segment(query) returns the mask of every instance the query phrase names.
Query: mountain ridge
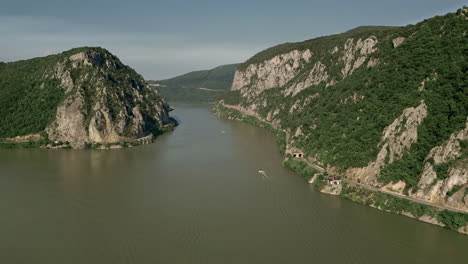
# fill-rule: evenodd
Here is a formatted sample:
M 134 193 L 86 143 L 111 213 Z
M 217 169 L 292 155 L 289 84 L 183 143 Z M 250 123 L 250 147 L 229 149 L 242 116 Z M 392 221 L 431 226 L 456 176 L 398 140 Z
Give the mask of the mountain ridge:
M 194 71 L 169 79 L 157 81 L 148 81 L 152 86 L 160 92 L 163 97 L 170 101 L 201 102 L 214 102 L 226 91 L 230 88 L 238 64 L 230 64 L 219 66 L 209 70 Z

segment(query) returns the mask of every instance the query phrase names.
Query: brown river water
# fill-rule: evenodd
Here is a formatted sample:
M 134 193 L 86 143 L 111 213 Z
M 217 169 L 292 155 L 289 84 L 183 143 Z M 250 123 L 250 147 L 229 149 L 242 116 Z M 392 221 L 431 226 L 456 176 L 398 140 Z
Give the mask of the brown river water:
M 281 165 L 282 158 L 273 135 L 266 130 L 238 122 L 219 119 L 210 114 L 210 106 L 176 104 L 173 114 L 181 123 L 175 130 L 160 137 L 154 144 L 119 150 L 52 150 L 32 149 L 0 150 L 0 263 L 48 263 L 111 263 L 341 263 L 465 263 L 468 259 L 468 236 L 408 218 L 388 213 L 315 191 L 308 183 Z M 267 177 L 260 174 L 259 169 L 265 170 Z

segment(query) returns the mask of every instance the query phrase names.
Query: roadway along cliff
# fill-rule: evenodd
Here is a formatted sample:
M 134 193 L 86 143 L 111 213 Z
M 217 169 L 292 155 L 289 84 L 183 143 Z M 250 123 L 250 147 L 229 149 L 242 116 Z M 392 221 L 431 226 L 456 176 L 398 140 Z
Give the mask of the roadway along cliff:
M 247 115 L 269 124 L 278 131 L 287 131 L 291 135 L 288 144 L 292 150 L 304 153 L 305 159 L 324 168 L 329 175 L 338 175 L 350 181 L 381 190 L 388 191 L 426 203 L 468 213 L 468 97 L 466 64 L 468 9 L 463 7 L 456 12 L 426 20 L 420 23 L 403 27 L 367 27 L 349 31 L 345 33 L 296 43 L 282 44 L 259 53 L 238 67 L 231 89 L 215 107 L 216 112 L 223 116 L 241 120 Z M 464 217 L 462 225 L 468 224 L 468 217 Z

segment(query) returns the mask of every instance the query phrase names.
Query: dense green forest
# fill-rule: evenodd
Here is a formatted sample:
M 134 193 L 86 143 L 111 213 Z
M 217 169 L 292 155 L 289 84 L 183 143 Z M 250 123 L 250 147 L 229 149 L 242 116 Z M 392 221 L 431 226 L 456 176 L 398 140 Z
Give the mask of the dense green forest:
M 238 64 L 232 64 L 217 67 L 211 70 L 197 71 L 188 73 L 180 76 L 165 80 L 157 81 L 147 81 L 151 84 L 159 84 L 155 88 L 159 91 L 161 95 L 169 101 L 198 102 L 215 102 L 231 87 L 232 81 Z
M 0 65 L 0 116 L 2 120 L 0 123 L 0 138 L 12 137 L 27 134 L 40 132 L 51 122 L 55 114 L 57 106 L 63 98 L 64 94 L 64 90 L 60 88 L 60 81 L 53 78 L 47 78 L 45 75 L 50 68 L 61 59 L 61 56 L 50 56 L 42 58 L 37 58 L 29 60 L 7 63 Z
M 468 95 L 467 76 L 468 62 L 466 58 L 468 47 L 466 10 L 457 12 L 429 19 L 417 24 L 404 27 L 361 27 L 342 34 L 319 38 L 298 43 L 286 43 L 261 52 L 239 66 L 239 70 L 244 70 L 250 65 L 296 49 L 301 50 L 310 49 L 314 55 L 301 72 L 284 86 L 266 90 L 250 101 L 242 97 L 239 91 L 231 91 L 223 96 L 225 103 L 242 105 L 246 107 L 255 104 L 260 115 L 264 118 L 277 109 L 281 109 L 275 119 L 281 120 L 281 129 L 290 129 L 294 132 L 300 127 L 305 136 L 297 139 L 296 145 L 305 151 L 309 156 L 314 157 L 325 166 L 329 165 L 344 169 L 352 167 L 364 167 L 376 158 L 383 129 L 392 123 L 406 108 L 416 107 L 423 101 L 427 106 L 428 114 L 418 129 L 418 139 L 402 158 L 383 169 L 380 179 L 384 184 L 392 181 L 405 180 L 407 189 L 415 187 L 419 180 L 424 160 L 430 150 L 448 139 L 451 134 L 464 128 L 468 114 Z M 378 40 L 377 51 L 369 56 L 366 60 L 374 59 L 380 62 L 376 67 L 361 67 L 345 79 L 340 72 L 344 65 L 339 52 L 335 54 L 329 52 L 336 47 L 343 47 L 347 39 L 363 39 L 373 36 Z M 328 73 L 338 83 L 328 88 L 324 82 L 306 89 L 295 96 L 281 96 L 284 89 L 307 75 L 313 65 L 319 61 L 325 65 Z M 291 115 L 289 110 L 297 102 L 303 102 L 314 94 L 320 94 L 309 105 Z M 396 49 L 391 41 L 398 37 L 405 37 L 405 42 Z M 363 99 L 345 103 L 346 98 L 350 98 L 356 95 Z M 420 89 L 421 83 L 425 80 L 424 89 Z

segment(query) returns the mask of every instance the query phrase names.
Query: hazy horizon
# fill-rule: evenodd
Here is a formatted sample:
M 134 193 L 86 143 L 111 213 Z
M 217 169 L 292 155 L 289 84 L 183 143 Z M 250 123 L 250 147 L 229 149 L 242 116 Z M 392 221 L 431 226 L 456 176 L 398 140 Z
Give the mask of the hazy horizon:
M 171 1 L 136 1 L 132 2 L 104 0 L 99 2 L 84 0 L 75 5 L 56 0 L 47 0 L 39 2 L 28 0 L 6 2 L 0 11 L 0 33 L 6 37 L 0 44 L 0 61 L 13 61 L 57 53 L 77 47 L 86 46 L 101 46 L 118 56 L 124 62 L 148 79 L 158 80 L 170 78 L 193 71 L 210 69 L 225 64 L 241 63 L 260 51 L 280 43 L 300 41 L 326 35 L 340 33 L 359 26 L 370 25 L 402 26 L 419 22 L 427 18 L 455 11 L 465 5 L 468 1 L 454 0 L 440 1 L 432 0 L 396 1 L 380 3 L 368 0 L 349 2 L 331 0 L 326 2 L 294 0 L 287 3 L 279 1 L 258 1 L 254 3 L 243 0 L 234 3 L 210 0 L 193 2 L 181 0 Z

